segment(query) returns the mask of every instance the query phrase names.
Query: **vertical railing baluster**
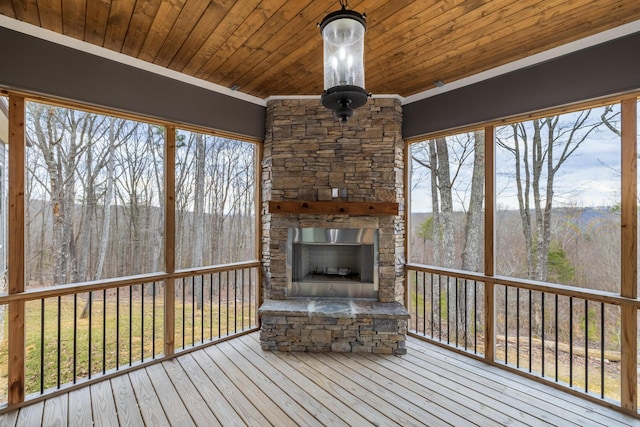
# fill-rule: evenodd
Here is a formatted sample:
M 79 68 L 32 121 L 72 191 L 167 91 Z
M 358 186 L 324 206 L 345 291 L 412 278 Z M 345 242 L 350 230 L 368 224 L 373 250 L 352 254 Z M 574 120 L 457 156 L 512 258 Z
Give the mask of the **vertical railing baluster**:
M 477 323 L 478 319 L 477 312 L 478 314 L 477 307 L 477 282 L 478 281 L 474 280 L 474 308 L 473 312 L 474 326 L 474 353 L 477 354 L 477 329 L 478 331 Z
M 545 294 L 543 291 L 541 294 L 541 329 L 542 347 L 541 374 L 543 378 L 545 375 Z
M 205 323 L 205 319 L 204 290 L 204 284 L 205 276 L 201 274 L 199 282 L 200 290 L 200 295 L 198 304 L 200 305 L 201 311 L 201 326 L 200 330 L 201 336 L 201 343 L 204 343 L 205 338 L 204 331 Z
M 226 274 L 226 335 L 227 337 L 230 333 L 229 322 L 229 283 L 230 285 L 229 276 L 229 272 L 227 269 Z
M 45 364 L 45 349 L 46 345 L 45 340 L 45 300 L 43 297 L 41 300 L 41 322 L 40 351 L 40 393 L 42 394 L 44 390 Z
M 234 333 L 237 333 L 237 270 L 234 270 L 233 278 L 234 280 Z
M 218 340 L 221 336 L 221 306 L 222 308 L 221 301 L 221 272 L 218 272 Z
M 458 328 L 459 330 L 459 318 L 458 314 L 459 306 L 458 302 L 459 294 L 458 290 L 459 280 L 457 277 L 455 280 L 455 306 L 454 304 L 455 312 L 455 317 L 454 315 L 455 323 L 455 346 L 458 347 L 459 343 Z
M 416 277 L 415 284 L 415 328 L 417 332 L 419 329 L 418 324 L 419 320 L 418 309 L 418 273 L 416 270 L 415 275 L 415 279 Z
M 528 337 L 529 344 L 528 359 L 529 365 L 528 369 L 531 374 L 532 371 L 532 355 L 533 351 L 532 346 L 532 336 L 533 332 L 532 323 L 532 305 L 533 307 L 532 300 L 532 292 L 531 288 L 528 292 L 529 319 L 528 324 L 529 322 L 528 328 L 529 326 Z
M 433 340 L 434 336 L 434 319 L 435 315 L 434 298 L 434 274 L 430 272 L 430 280 L 431 284 L 430 289 L 431 296 L 430 300 L 431 306 L 430 313 L 431 311 L 431 333 L 430 335 Z
M 186 314 L 185 310 L 186 302 L 186 293 L 185 295 L 186 289 L 185 291 L 186 285 L 185 278 L 183 277 L 181 281 L 182 283 L 182 335 L 182 349 L 186 348 L 185 347 L 185 336 Z
M 140 328 L 141 352 L 141 362 L 145 361 L 144 360 L 145 345 L 144 340 L 145 333 L 144 324 L 144 299 L 145 289 L 145 285 L 144 282 L 141 286 L 141 324 Z
M 210 289 L 210 302 L 210 322 L 209 333 L 210 331 L 209 338 L 211 340 L 213 340 L 213 273 L 209 273 Z
M 516 367 L 520 369 L 520 311 L 520 288 L 516 288 Z
M 468 327 L 467 329 L 468 321 L 468 283 L 467 279 L 464 279 L 464 338 L 463 336 L 464 342 L 464 348 L 466 352 L 468 350 L 467 346 L 468 336 Z
M 573 311 L 573 297 L 569 297 L 569 326 L 568 330 L 569 346 L 569 386 L 572 387 L 573 385 L 573 359 L 574 333 L 573 320 L 574 316 Z
M 61 296 L 57 296 L 57 336 L 58 340 L 57 345 L 57 353 L 56 357 L 57 357 L 56 363 L 57 367 L 56 378 L 57 378 L 56 383 L 57 389 L 59 389 L 61 384 L 61 341 L 62 343 L 61 336 L 61 329 L 62 331 L 61 324 L 62 324 L 61 317 L 62 316 L 61 309 Z
M 508 321 L 509 317 L 509 310 L 508 291 L 509 287 L 505 285 L 504 288 L 505 293 L 504 296 L 504 301 L 505 331 L 505 364 L 509 364 L 508 359 L 509 341 L 508 339 L 509 329 L 509 325 Z
M 92 292 L 90 291 L 88 295 L 88 346 L 87 350 L 88 354 L 88 378 L 91 379 L 93 370 L 92 367 L 92 320 Z
M 426 336 L 426 281 L 426 273 L 424 272 L 423 271 L 421 275 L 422 279 L 422 291 L 423 289 L 422 298 L 422 306 L 423 310 L 422 311 L 423 316 L 422 328 L 423 336 Z M 416 281 L 418 281 L 418 273 L 416 270 Z
M 253 281 L 253 275 L 252 273 L 253 269 L 249 269 L 249 280 L 248 301 L 248 317 L 249 327 L 253 327 L 254 323 L 252 321 L 251 308 L 252 310 L 252 303 L 253 285 L 252 287 Z
M 244 323 L 244 318 L 245 312 L 244 303 L 245 297 L 244 299 L 245 289 L 245 273 L 246 269 L 242 269 L 241 272 L 241 325 L 241 330 L 245 330 Z
M 585 351 L 584 355 L 585 365 L 585 393 L 588 393 L 588 372 L 589 339 L 588 328 L 589 328 L 588 305 L 588 300 L 585 299 Z
M 133 297 L 132 299 L 133 285 L 129 285 L 129 366 L 133 365 L 132 364 L 132 313 Z
M 119 342 L 120 336 L 120 289 L 118 286 L 116 289 L 116 370 L 120 369 L 119 368 L 120 362 L 120 346 Z M 104 315 L 106 319 L 106 309 Z
M 558 382 L 559 369 L 558 368 L 558 324 L 559 326 L 558 319 L 558 294 L 555 294 L 555 381 Z
M 103 322 L 102 333 L 102 373 L 105 374 L 106 372 L 106 306 L 107 296 L 106 289 L 103 289 L 103 314 L 102 318 Z M 116 307 L 119 307 L 119 301 L 116 302 Z M 117 315 L 117 321 L 119 318 Z
M 600 324 L 601 346 L 601 398 L 604 398 L 605 382 L 605 332 L 604 334 L 605 328 L 605 305 L 601 301 L 601 318 Z
M 73 317 L 74 315 L 73 324 L 73 384 L 75 384 L 77 379 L 77 298 L 78 294 L 74 292 L 73 300 L 74 298 L 74 304 Z
M 439 309 L 438 316 L 438 326 L 439 332 L 438 330 L 439 341 L 442 341 L 442 302 L 441 304 L 442 298 L 442 279 L 440 275 L 438 275 L 438 311 Z
M 153 284 L 152 293 L 152 300 L 153 298 L 152 307 L 152 359 L 155 359 L 155 355 L 156 355 L 155 351 L 156 331 L 156 283 L 154 280 Z
M 450 278 L 451 277 L 447 276 L 446 297 L 446 313 L 447 319 L 446 317 L 447 339 L 447 344 L 449 344 L 450 340 L 450 286 Z
M 195 323 L 196 301 L 195 302 L 196 285 L 195 276 L 192 276 L 191 279 L 191 334 L 191 347 L 195 346 L 195 327 L 196 327 Z

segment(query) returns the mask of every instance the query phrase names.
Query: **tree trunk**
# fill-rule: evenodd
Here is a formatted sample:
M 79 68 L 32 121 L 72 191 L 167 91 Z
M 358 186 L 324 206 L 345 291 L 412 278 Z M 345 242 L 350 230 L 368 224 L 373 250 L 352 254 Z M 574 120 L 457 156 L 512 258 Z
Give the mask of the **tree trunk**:
M 482 234 L 484 228 L 482 223 L 483 215 L 485 160 L 485 140 L 483 131 L 475 131 L 474 136 L 474 158 L 469 206 L 465 220 L 464 243 L 462 258 L 462 270 L 479 272 L 481 250 L 480 245 Z M 457 280 L 458 290 L 458 318 L 463 323 L 458 323 L 459 335 L 470 344 L 476 316 L 474 310 L 473 287 L 467 286 L 465 281 Z
M 193 223 L 192 258 L 194 267 L 201 267 L 203 260 L 203 244 L 204 238 L 203 234 L 204 224 L 204 196 L 205 174 L 206 148 L 204 135 L 197 133 L 195 137 L 196 146 L 195 173 L 194 216 Z M 192 292 L 194 293 L 198 311 L 203 307 L 202 276 L 197 276 L 193 282 L 193 287 Z

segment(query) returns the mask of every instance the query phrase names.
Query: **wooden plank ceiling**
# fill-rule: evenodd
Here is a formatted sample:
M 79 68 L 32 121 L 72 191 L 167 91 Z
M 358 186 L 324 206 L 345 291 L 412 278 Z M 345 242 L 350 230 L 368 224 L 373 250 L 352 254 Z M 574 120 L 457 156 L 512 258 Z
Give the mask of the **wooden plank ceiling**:
M 262 98 L 272 95 L 316 95 L 322 93 L 322 41 L 316 24 L 329 12 L 339 9 L 338 1 L 319 0 L 0 0 L 0 13 L 10 17 L 227 87 L 238 85 L 240 91 Z M 365 42 L 366 89 L 375 94 L 396 94 L 407 96 L 432 88 L 437 79 L 447 83 L 640 19 L 640 0 L 427 0 L 415 1 L 351 0 L 348 8 L 367 14 L 368 26 Z

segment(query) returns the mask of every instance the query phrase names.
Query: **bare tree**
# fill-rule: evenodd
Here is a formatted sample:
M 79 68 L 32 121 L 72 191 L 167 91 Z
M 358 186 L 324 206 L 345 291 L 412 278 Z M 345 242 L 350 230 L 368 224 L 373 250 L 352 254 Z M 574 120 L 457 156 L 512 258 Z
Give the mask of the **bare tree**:
M 551 241 L 551 232 L 552 210 L 555 192 L 555 181 L 562 167 L 596 129 L 603 125 L 602 119 L 591 117 L 592 110 L 586 110 L 575 114 L 565 121 L 563 116 L 555 116 L 514 124 L 507 127 L 509 131 L 497 138 L 498 145 L 511 154 L 514 160 L 518 205 L 526 250 L 527 278 L 535 280 L 547 281 L 548 275 L 549 249 Z

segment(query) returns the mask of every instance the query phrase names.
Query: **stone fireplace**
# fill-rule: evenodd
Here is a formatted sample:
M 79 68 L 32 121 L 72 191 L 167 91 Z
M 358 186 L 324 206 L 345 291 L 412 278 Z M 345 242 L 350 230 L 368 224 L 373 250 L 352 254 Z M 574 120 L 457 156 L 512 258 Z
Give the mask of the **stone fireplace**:
M 262 218 L 263 304 L 260 309 L 262 348 L 268 350 L 295 351 L 363 351 L 403 355 L 408 314 L 402 303 L 404 299 L 404 252 L 405 226 L 404 203 L 404 143 L 401 137 L 402 112 L 399 99 L 374 98 L 357 111 L 347 124 L 342 124 L 317 100 L 270 100 L 267 106 L 266 131 L 262 164 Z

